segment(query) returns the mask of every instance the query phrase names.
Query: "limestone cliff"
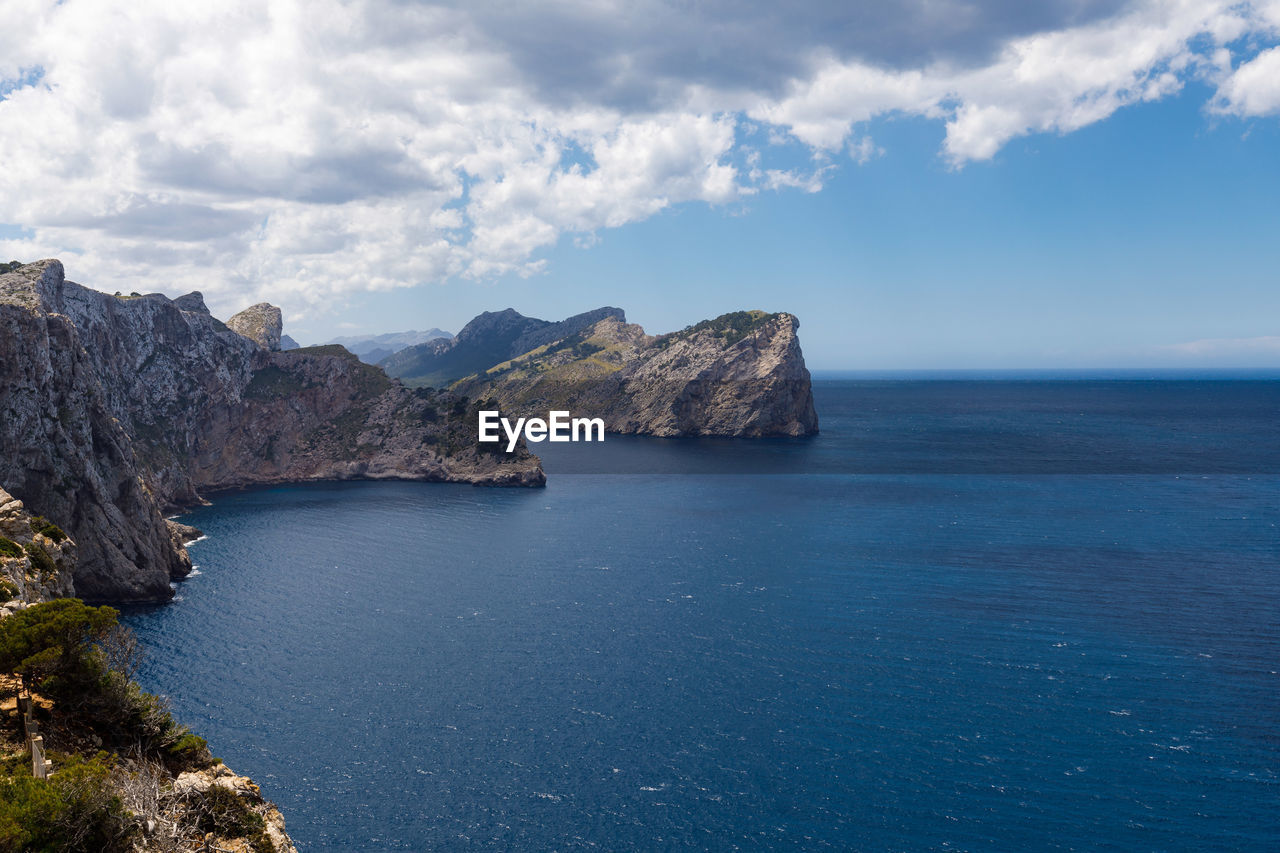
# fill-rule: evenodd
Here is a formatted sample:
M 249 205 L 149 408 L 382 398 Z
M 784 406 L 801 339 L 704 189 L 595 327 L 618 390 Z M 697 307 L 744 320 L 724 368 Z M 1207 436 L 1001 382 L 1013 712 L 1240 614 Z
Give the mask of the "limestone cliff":
M 628 324 L 612 308 L 608 314 L 585 329 L 536 347 L 456 383 L 452 389 L 474 397 L 495 399 L 515 415 L 531 415 L 553 409 L 566 409 L 578 416 L 601 417 L 609 432 L 671 436 L 803 436 L 818 432 L 810 379 L 797 338 L 798 320 L 788 313 L 740 312 L 728 314 L 668 335 L 649 336 L 637 325 Z
M 232 316 L 226 324 L 228 328 L 256 343 L 262 348 L 272 351 L 282 350 L 282 313 L 278 307 L 265 303 L 258 303 Z
M 189 572 L 190 563 L 184 551 L 175 549 L 153 492 L 143 480 L 131 441 L 117 416 L 125 401 L 111 398 L 116 382 L 104 385 L 98 373 L 121 354 L 109 352 L 95 361 L 85 349 L 86 337 L 65 312 L 49 307 L 46 300 L 63 286 L 61 264 L 28 265 L 0 277 L 0 483 L 33 510 L 50 519 L 80 542 L 76 580 L 81 596 L 162 601 L 170 595 L 169 580 Z M 127 374 L 135 365 L 122 359 L 118 362 Z
M 257 307 L 241 314 L 239 333 L 211 316 L 198 292 L 172 300 L 162 295 L 112 296 L 66 281 L 61 263 L 41 260 L 0 277 L 0 483 L 81 543 L 74 585 L 78 596 L 99 600 L 165 600 L 171 595 L 169 581 L 188 572 L 191 564 L 160 512 L 199 500 L 202 490 L 312 479 L 393 478 L 536 486 L 545 481 L 537 460 L 526 453 L 496 455 L 476 449 L 474 417 L 465 401 L 449 393 L 406 389 L 336 346 L 279 351 L 278 311 Z

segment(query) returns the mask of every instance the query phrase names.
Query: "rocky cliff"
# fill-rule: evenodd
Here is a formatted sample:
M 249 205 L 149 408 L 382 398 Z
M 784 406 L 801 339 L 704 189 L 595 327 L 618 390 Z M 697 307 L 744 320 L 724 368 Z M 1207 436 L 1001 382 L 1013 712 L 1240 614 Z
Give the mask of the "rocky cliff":
M 525 338 L 518 343 L 533 342 L 535 347 L 457 382 L 452 389 L 479 399 L 493 398 L 514 415 L 534 415 L 554 408 L 571 411 L 575 416 L 601 417 L 609 432 L 674 436 L 803 436 L 818 432 L 810 379 L 797 338 L 798 320 L 788 313 L 735 312 L 668 335 L 648 336 L 640 326 L 627 324 L 618 309 L 600 309 L 605 315 L 584 328 L 554 339 Z
M 474 415 L 465 401 L 449 393 L 407 389 L 337 346 L 274 351 L 280 340 L 279 311 L 258 306 L 237 316 L 237 331 L 211 316 L 198 292 L 172 300 L 162 295 L 111 296 L 66 281 L 61 263 L 51 260 L 21 266 L 0 279 L 0 483 L 80 542 L 75 592 L 86 599 L 163 600 L 171 596 L 169 580 L 186 574 L 191 564 L 160 513 L 199 500 L 203 490 L 314 479 L 393 478 L 536 486 L 545 480 L 537 460 L 526 453 L 496 455 L 476 450 Z

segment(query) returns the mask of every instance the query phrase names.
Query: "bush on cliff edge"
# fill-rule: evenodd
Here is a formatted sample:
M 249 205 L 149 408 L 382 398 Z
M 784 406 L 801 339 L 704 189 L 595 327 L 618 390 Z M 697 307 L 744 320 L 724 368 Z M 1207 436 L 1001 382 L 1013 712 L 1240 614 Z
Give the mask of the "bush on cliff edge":
M 112 853 L 131 849 L 130 840 L 134 834 L 129 815 L 109 781 L 114 760 L 104 752 L 89 758 L 72 755 L 53 755 L 58 770 L 47 782 L 31 776 L 29 760 L 22 758 L 6 763 L 0 774 L 0 851 L 7 853 L 29 852 L 96 851 Z
M 132 633 L 117 623 L 118 612 L 109 607 L 91 607 L 76 599 L 60 599 L 41 603 L 0 620 L 0 671 L 21 678 L 24 687 L 53 701 L 55 711 L 81 728 L 88 728 L 116 750 L 152 756 L 179 770 L 207 766 L 212 760 L 204 741 L 175 722 L 162 698 L 142 691 L 133 680 L 141 654 Z

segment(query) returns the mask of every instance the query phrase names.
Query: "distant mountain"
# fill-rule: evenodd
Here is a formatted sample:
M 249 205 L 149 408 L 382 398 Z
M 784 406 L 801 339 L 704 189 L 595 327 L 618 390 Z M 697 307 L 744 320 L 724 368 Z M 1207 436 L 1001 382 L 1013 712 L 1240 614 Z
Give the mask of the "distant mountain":
M 524 316 L 510 309 L 478 315 L 451 341 L 437 341 L 407 349 L 383 362 L 384 370 L 411 385 L 445 387 L 476 400 L 494 399 L 505 413 L 517 417 L 545 417 L 549 409 L 568 410 L 575 416 L 602 418 L 609 432 L 677 436 L 802 436 L 818 432 L 810 379 L 797 338 L 798 320 L 791 314 L 739 310 L 667 335 L 649 336 L 637 325 L 627 324 L 621 309 L 605 307 L 555 323 Z
M 280 341 L 280 351 L 286 351 L 300 348 L 300 346 L 293 338 L 286 334 L 282 334 Z
M 555 322 L 527 317 L 509 308 L 498 312 L 484 312 L 473 319 L 451 340 L 430 342 L 409 347 L 379 362 L 389 375 L 400 378 L 412 386 L 445 387 L 451 383 L 542 346 L 578 333 L 609 317 L 625 322 L 625 313 L 619 308 L 604 307 Z
M 408 347 L 422 344 L 435 340 L 449 340 L 453 337 L 450 333 L 437 328 L 432 328 L 426 331 L 410 331 L 361 336 L 348 336 L 335 338 L 327 343 L 340 344 L 366 363 L 375 364 Z

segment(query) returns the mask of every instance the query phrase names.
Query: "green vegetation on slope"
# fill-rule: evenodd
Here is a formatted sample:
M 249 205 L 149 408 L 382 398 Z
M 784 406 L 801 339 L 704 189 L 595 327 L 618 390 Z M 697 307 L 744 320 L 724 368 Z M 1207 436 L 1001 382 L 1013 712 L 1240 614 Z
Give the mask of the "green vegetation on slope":
M 349 372 L 355 386 L 361 396 L 367 398 L 379 395 L 389 389 L 392 383 L 387 374 L 379 367 L 362 362 L 359 358 L 344 347 L 336 344 L 329 344 L 285 350 L 279 353 L 292 359 L 301 356 L 324 356 L 340 358 L 351 365 Z
M 117 623 L 117 612 L 109 607 L 89 607 L 75 598 L 40 603 L 0 620 L 0 672 L 20 681 L 26 691 L 43 699 L 35 707 L 55 771 L 47 781 L 32 777 L 30 756 L 20 752 L 0 760 L 0 851 L 98 851 L 107 852 L 131 850 L 141 824 L 125 807 L 118 791 L 133 775 L 120 762 L 157 762 L 175 772 L 209 766 L 213 761 L 203 740 L 174 722 L 161 698 L 143 692 L 131 678 L 138 662 L 138 647 L 131 634 Z M 268 846 L 254 845 L 255 850 L 270 851 Z M 243 834 L 256 840 L 258 832 Z
M 756 310 L 725 313 L 713 319 L 702 321 L 683 330 L 662 336 L 656 344 L 662 348 L 677 340 L 701 333 L 708 332 L 721 338 L 727 346 L 735 344 L 779 315 Z
M 444 388 L 461 378 L 482 372 L 507 358 L 511 344 L 517 336 L 512 334 L 489 340 L 468 340 L 438 355 L 429 351 L 430 344 L 409 348 L 388 358 L 383 363 L 389 375 L 400 376 L 409 387 L 425 387 Z
M 110 782 L 115 763 L 108 753 L 99 753 L 89 758 L 54 753 L 52 757 L 59 769 L 48 781 L 32 777 L 29 759 L 19 756 L 0 762 L 0 850 L 15 853 L 22 851 L 58 852 L 71 851 L 121 851 L 131 849 L 130 840 L 135 834 L 129 815 Z
M 358 357 L 340 344 L 325 344 L 297 348 L 285 351 L 291 355 L 314 355 L 338 357 L 348 361 L 359 362 Z
M 40 534 L 45 536 L 56 543 L 66 540 L 67 536 L 65 532 L 55 524 L 42 516 L 33 516 L 29 522 L 30 527 L 33 533 Z
M 266 400 L 293 395 L 306 389 L 309 385 L 289 371 L 270 365 L 257 369 L 244 393 L 245 398 Z
M 42 546 L 33 542 L 25 546 L 26 553 L 30 559 L 32 566 L 36 568 L 42 578 L 49 578 L 57 574 L 57 569 L 53 559 Z

